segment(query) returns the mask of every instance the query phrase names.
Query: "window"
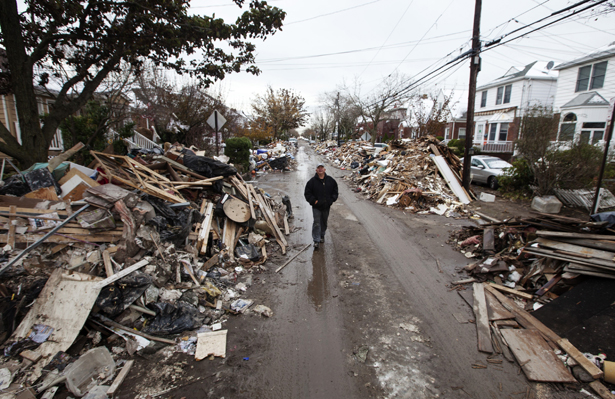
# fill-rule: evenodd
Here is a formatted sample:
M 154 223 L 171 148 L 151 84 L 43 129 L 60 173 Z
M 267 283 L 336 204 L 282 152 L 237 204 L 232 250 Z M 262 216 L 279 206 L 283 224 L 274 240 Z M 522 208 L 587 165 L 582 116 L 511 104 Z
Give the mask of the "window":
M 579 141 L 583 144 L 595 144 L 602 140 L 604 136 L 604 131 L 606 124 L 605 122 L 586 122 L 582 124 L 582 129 Z
M 512 86 L 513 85 L 507 85 L 505 88 L 504 98 L 503 103 L 510 103 L 511 98 Z
M 510 103 L 511 97 L 512 87 L 512 83 L 511 85 L 503 86 L 497 88 L 496 103 L 496 105 Z
M 562 123 L 560 129 L 558 141 L 572 141 L 574 137 L 576 126 L 577 116 L 573 113 L 569 113 L 565 115 Z
M 458 133 L 458 139 L 465 139 L 466 137 L 466 128 L 459 128 Z
M 509 127 L 509 123 L 501 123 L 500 126 L 498 141 L 507 141 L 507 136 Z
M 484 165 L 477 159 L 472 157 L 471 166 L 478 167 L 482 166 L 484 169 Z
M 486 90 L 482 92 L 481 97 L 481 102 L 480 106 L 481 108 L 486 107 L 487 99 L 487 92 Z
M 607 61 L 591 65 L 584 66 L 579 68 L 578 73 L 575 91 L 576 92 L 597 89 L 603 87 L 605 78 L 607 65 Z
M 495 138 L 497 130 L 497 124 L 495 123 L 489 125 L 489 132 L 488 141 L 491 142 L 495 141 Z
M 445 140 L 448 140 L 449 139 L 450 129 L 448 126 L 445 130 Z

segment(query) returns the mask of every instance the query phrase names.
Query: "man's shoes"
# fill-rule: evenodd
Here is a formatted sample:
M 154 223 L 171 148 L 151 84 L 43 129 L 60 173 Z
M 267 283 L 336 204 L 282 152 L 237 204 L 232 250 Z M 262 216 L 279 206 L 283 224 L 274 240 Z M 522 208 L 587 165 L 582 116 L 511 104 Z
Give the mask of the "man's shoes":
M 320 240 L 321 243 L 324 243 L 325 242 L 325 238 L 323 235 Z
M 314 242 L 314 248 L 317 249 L 318 249 L 319 245 L 319 243 L 318 242 Z

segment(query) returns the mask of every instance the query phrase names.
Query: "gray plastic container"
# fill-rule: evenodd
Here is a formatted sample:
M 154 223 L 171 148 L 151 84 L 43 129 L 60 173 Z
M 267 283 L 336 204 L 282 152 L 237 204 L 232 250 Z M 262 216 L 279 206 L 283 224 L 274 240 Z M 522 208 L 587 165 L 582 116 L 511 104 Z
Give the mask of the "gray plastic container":
M 83 355 L 66 369 L 65 373 L 66 379 L 66 384 L 69 390 L 76 396 L 81 397 L 85 395 L 91 388 L 115 374 L 116 366 L 114 361 L 110 353 L 106 347 L 102 346 L 90 350 Z
M 543 213 L 556 214 L 560 212 L 562 204 L 555 196 L 545 196 L 541 197 L 534 197 L 531 204 L 531 208 L 539 212 Z

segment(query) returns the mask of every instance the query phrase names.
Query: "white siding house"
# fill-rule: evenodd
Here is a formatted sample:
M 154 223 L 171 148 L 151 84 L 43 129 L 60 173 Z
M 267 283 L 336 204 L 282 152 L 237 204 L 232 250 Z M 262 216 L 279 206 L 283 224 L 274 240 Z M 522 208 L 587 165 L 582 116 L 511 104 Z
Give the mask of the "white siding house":
M 557 141 L 564 143 L 578 142 L 604 145 L 606 125 L 609 109 L 609 100 L 615 96 L 615 42 L 608 45 L 577 59 L 557 65 L 554 69 L 560 71 L 554 107 L 556 112 L 560 113 L 560 123 L 557 137 Z
M 552 69 L 554 63 L 536 61 L 523 67 L 511 67 L 506 74 L 485 85 L 478 87 L 476 91 L 474 121 L 475 121 L 474 146 L 481 147 L 483 152 L 492 153 L 513 153 L 513 142 L 518 136 L 520 120 L 527 109 L 535 105 L 553 106 L 557 83 L 558 73 Z

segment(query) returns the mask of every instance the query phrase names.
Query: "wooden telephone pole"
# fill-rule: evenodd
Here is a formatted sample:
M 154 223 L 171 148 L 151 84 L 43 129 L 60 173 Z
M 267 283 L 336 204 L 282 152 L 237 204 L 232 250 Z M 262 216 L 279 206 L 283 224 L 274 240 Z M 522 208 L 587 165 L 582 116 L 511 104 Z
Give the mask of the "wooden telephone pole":
M 473 29 L 471 58 L 468 103 L 466 131 L 466 137 L 462 178 L 462 184 L 467 191 L 470 191 L 471 151 L 473 145 L 474 125 L 474 115 L 476 91 L 476 85 L 477 75 L 480 69 L 480 17 L 482 4 L 482 0 L 475 0 L 475 9 Z

